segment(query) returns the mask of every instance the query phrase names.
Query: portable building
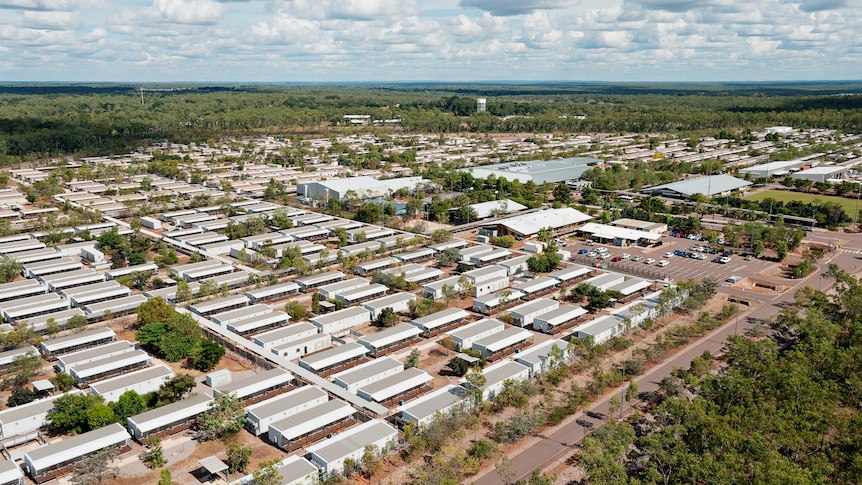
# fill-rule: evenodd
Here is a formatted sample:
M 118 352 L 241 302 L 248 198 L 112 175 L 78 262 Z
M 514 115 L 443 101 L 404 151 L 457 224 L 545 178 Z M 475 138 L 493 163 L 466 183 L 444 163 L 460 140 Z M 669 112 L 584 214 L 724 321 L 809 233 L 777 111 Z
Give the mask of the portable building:
M 558 339 L 552 339 L 532 346 L 515 355 L 515 361 L 529 368 L 531 377 L 535 377 L 551 368 L 552 365 L 569 364 L 573 358 L 568 351 L 568 346 L 566 342 Z M 552 362 L 554 353 L 552 349 L 555 345 L 557 349 L 558 362 Z
M 105 274 L 97 272 L 88 268 L 45 276 L 42 279 L 47 285 L 50 291 L 55 292 L 82 286 L 86 286 L 105 281 Z
M 373 446 L 380 450 L 385 450 L 389 449 L 397 444 L 398 434 L 397 430 L 383 420 L 374 419 L 346 431 L 315 445 L 306 448 L 311 461 L 319 467 L 326 474 L 342 472 L 345 459 L 350 458 L 356 462 L 360 460 L 366 446 Z
M 648 299 L 638 299 L 613 312 L 616 317 L 624 321 L 628 320 L 628 323 L 633 327 L 640 326 L 647 318 L 656 318 L 659 314 L 659 304 L 657 300 Z
M 154 290 L 146 291 L 145 296 L 150 299 L 160 297 L 168 301 L 175 301 L 177 297 L 176 294 L 178 285 L 174 284 L 174 285 Z M 192 282 L 188 284 L 189 292 L 191 295 L 195 295 L 199 294 L 200 288 L 200 283 Z
M 191 263 L 173 267 L 171 270 L 172 275 L 176 276 L 180 278 L 186 279 L 184 276 L 186 272 L 193 272 L 203 268 L 218 266 L 222 266 L 221 262 L 214 260 L 206 260 L 195 263 Z
M 389 289 L 387 286 L 377 283 L 373 283 L 368 285 L 340 292 L 338 294 L 335 298 L 345 304 L 345 306 L 349 306 L 361 304 L 385 296 Z
M 214 314 L 210 317 L 210 320 L 219 325 L 226 326 L 233 323 L 268 314 L 274 312 L 270 306 L 262 304 L 253 304 L 235 310 L 231 310 Z
M 530 369 L 522 364 L 508 360 L 504 360 L 487 367 L 482 371 L 485 378 L 486 382 L 483 388 L 483 399 L 492 401 L 504 388 L 504 384 L 507 380 L 518 381 L 529 379 Z M 466 377 L 460 381 L 463 386 L 468 387 Z
M 362 386 L 357 389 L 357 395 L 365 399 L 383 404 L 398 398 L 406 394 L 417 392 L 424 388 L 428 387 L 434 378 L 426 372 L 414 367 L 410 367 L 394 375 L 389 376 L 367 384 Z
M 245 293 L 252 303 L 258 303 L 267 301 L 280 299 L 297 293 L 300 291 L 300 285 L 294 282 L 286 282 L 279 284 L 248 290 Z
M 205 280 L 232 273 L 234 270 L 233 266 L 226 264 L 218 264 L 185 271 L 182 274 L 182 278 L 188 282 L 193 282 Z
M 504 290 L 491 294 L 476 298 L 474 298 L 472 308 L 473 310 L 484 314 L 488 314 L 505 306 L 517 301 L 525 295 L 518 290 Z
M 369 350 L 364 346 L 353 342 L 347 344 L 313 354 L 305 356 L 298 361 L 300 366 L 315 373 L 320 374 L 332 370 L 337 372 L 341 368 L 346 368 L 364 359 Z
M 472 345 L 472 349 L 478 351 L 485 359 L 525 345 L 532 341 L 532 333 L 526 329 L 515 327 L 508 327 L 501 331 L 485 337 L 475 340 Z
M 496 248 L 491 251 L 470 256 L 469 262 L 478 267 L 483 267 L 492 264 L 500 262 L 509 258 L 511 254 L 511 251 L 501 248 Z
M 112 269 L 104 273 L 107 280 L 114 280 L 123 276 L 126 276 L 136 272 L 143 272 L 150 271 L 154 273 L 158 271 L 158 266 L 153 263 L 146 263 L 142 264 L 134 265 L 128 267 Z
M 528 270 L 528 266 L 527 262 L 531 256 L 523 255 L 501 261 L 497 264 L 502 267 L 506 268 L 508 276 L 512 276 L 526 272 Z
M 203 282 L 210 284 L 214 287 L 219 288 L 226 286 L 229 288 L 236 288 L 249 285 L 250 272 L 242 271 L 236 271 L 201 280 Z
M 24 240 L 0 243 L 0 254 L 12 256 L 16 253 L 41 249 L 46 248 L 46 244 L 36 239 L 26 239 Z
M 604 291 L 613 286 L 622 283 L 625 279 L 622 274 L 612 273 L 604 273 L 585 280 L 583 283 L 600 290 Z
M 185 399 L 127 418 L 127 427 L 134 438 L 141 442 L 145 442 L 153 436 L 165 436 L 182 431 L 193 425 L 199 415 L 208 409 L 213 398 L 204 394 L 197 394 Z
M 590 268 L 578 265 L 573 265 L 568 267 L 557 270 L 548 274 L 547 276 L 558 280 L 562 284 L 573 282 L 589 275 L 594 271 Z
M 508 269 L 499 265 L 492 265 L 468 271 L 463 273 L 474 287 L 488 281 L 498 280 L 499 279 L 508 277 Z
M 343 280 L 345 276 L 341 271 L 327 271 L 329 272 L 320 273 L 304 277 L 298 278 L 295 281 L 300 287 L 302 291 L 306 292 L 324 285 Z
M 14 436 L 21 435 L 33 432 L 45 425 L 48 412 L 54 409 L 54 401 L 59 398 L 68 395 L 79 395 L 84 394 L 79 390 L 75 389 L 68 392 L 33 401 L 32 402 L 5 409 L 0 412 L 0 438 L 8 438 Z
M 164 365 L 158 365 L 145 368 L 112 378 L 90 384 L 90 393 L 102 396 L 106 402 L 117 402 L 122 394 L 131 390 L 142 396 L 152 392 L 158 391 L 163 384 L 174 377 L 173 371 L 168 367 Z
M 202 250 L 211 255 L 229 255 L 233 251 L 241 252 L 244 248 L 244 244 L 240 240 L 234 239 L 232 240 L 224 240 L 198 245 Z M 228 222 L 224 222 L 225 227 Z
M 260 435 L 268 431 L 270 424 L 308 409 L 316 407 L 328 401 L 328 394 L 324 391 L 317 387 L 308 385 L 297 388 L 277 396 L 246 407 L 246 426 L 254 435 Z
M 87 349 L 69 353 L 59 356 L 55 365 L 59 371 L 68 373 L 71 366 L 84 364 L 112 357 L 135 350 L 135 346 L 130 342 L 126 340 L 121 340 L 108 343 Z
M 361 240 L 370 241 L 378 240 L 388 236 L 391 236 L 395 234 L 394 230 L 377 226 L 365 226 L 367 227 L 358 228 L 346 231 L 349 242 L 356 242 Z
M 24 280 L 0 284 L 0 307 L 3 302 L 40 295 L 44 295 L 48 292 L 48 288 L 37 280 L 31 279 Z
M 58 273 L 79 270 L 84 267 L 81 263 L 69 257 L 63 257 L 63 258 L 40 262 L 30 263 L 22 265 L 22 273 L 25 277 L 32 278 L 37 278 Z
M 223 394 L 234 393 L 239 400 L 245 403 L 256 402 L 261 400 L 281 393 L 288 389 L 293 383 L 294 377 L 291 373 L 283 369 L 277 367 L 270 370 L 268 370 L 214 389 L 214 397 Z
M 298 339 L 272 346 L 270 351 L 277 355 L 290 360 L 297 359 L 305 355 L 317 352 L 325 349 L 331 347 L 332 337 L 326 333 L 316 333 L 299 339 Z
M 459 256 L 462 262 L 470 262 L 472 257 L 491 252 L 494 248 L 490 246 L 486 245 L 477 245 L 479 246 L 474 246 L 463 248 L 459 250 Z
M 351 392 L 356 392 L 358 388 L 399 373 L 404 370 L 404 365 L 396 359 L 389 357 L 381 357 L 333 375 L 333 382 L 337 385 Z
M 393 257 L 405 263 L 416 262 L 428 260 L 433 258 L 435 253 L 434 249 L 426 248 L 422 248 L 416 250 L 403 252 L 394 254 Z
M 28 318 L 27 322 L 32 326 L 34 331 L 41 334 L 48 332 L 48 321 L 52 319 L 59 329 L 63 329 L 67 326 L 70 319 L 75 316 L 86 316 L 85 312 L 79 308 L 73 308 L 71 309 L 63 310 L 42 315 L 35 317 Z
M 48 357 L 54 357 L 79 350 L 95 347 L 115 340 L 116 336 L 115 332 L 111 329 L 106 327 L 85 330 L 71 335 L 42 341 L 40 345 L 42 353 Z
M 451 240 L 436 244 L 430 245 L 427 247 L 438 253 L 444 251 L 448 249 L 457 249 L 464 248 L 468 244 L 466 240 L 460 239 L 451 239 Z
M 43 249 L 36 249 L 25 251 L 17 252 L 7 255 L 17 262 L 23 265 L 23 264 L 60 259 L 63 255 L 54 248 L 45 248 Z
M 452 328 L 467 319 L 470 314 L 466 311 L 460 308 L 453 307 L 422 317 L 414 319 L 410 323 L 422 330 L 422 336 L 430 336 L 435 334 Z
M 444 287 L 451 287 L 454 293 L 461 291 L 461 286 L 459 282 L 460 276 L 452 276 L 447 278 L 424 284 L 423 287 L 423 293 L 426 297 L 437 300 L 442 298 L 445 296 L 443 291 Z
M 510 309 L 509 312 L 513 318 L 514 324 L 523 327 L 531 326 L 535 318 L 542 315 L 559 308 L 559 302 L 555 300 L 544 298 L 540 298 L 521 304 Z
M 82 307 L 106 301 L 130 296 L 131 292 L 129 288 L 114 281 L 107 281 L 105 282 L 71 288 L 62 291 L 61 294 L 68 299 L 73 307 Z
M 249 304 L 249 300 L 245 295 L 236 294 L 223 297 L 219 297 L 209 300 L 190 305 L 189 310 L 201 316 L 206 317 L 216 314 L 245 307 Z
M 162 230 L 162 225 L 161 221 L 151 217 L 144 216 L 140 218 L 140 223 L 142 227 L 149 229 L 158 230 Z
M 319 328 L 322 333 L 327 333 L 336 336 L 346 333 L 352 328 L 371 322 L 371 311 L 363 307 L 349 307 L 327 314 L 318 316 L 311 319 L 312 323 Z
M 422 332 L 418 327 L 407 323 L 402 323 L 378 332 L 365 335 L 358 339 L 358 343 L 363 345 L 373 354 L 378 354 L 388 351 L 402 348 L 411 342 L 417 340 Z
M 512 286 L 512 289 L 524 293 L 525 297 L 529 297 L 549 292 L 555 289 L 559 282 L 557 279 L 548 277 L 540 277 L 525 281 L 524 281 Z
M 147 301 L 147 297 L 143 295 L 130 295 L 125 297 L 96 303 L 92 303 L 84 307 L 84 311 L 86 311 L 88 316 L 93 315 L 117 317 L 121 315 L 126 315 L 135 311 L 141 304 Z
M 608 288 L 608 291 L 618 291 L 624 298 L 645 291 L 650 288 L 651 284 L 650 282 L 640 278 L 631 278 L 623 282 L 615 285 Z
M 69 366 L 69 374 L 76 379 L 77 385 L 87 384 L 102 379 L 115 376 L 145 367 L 149 366 L 150 362 L 150 358 L 148 354 L 141 350 L 132 350 L 134 351 L 124 353 L 111 357 L 83 364 L 77 364 Z
M 466 390 L 464 387 L 455 385 L 448 385 L 418 398 L 403 405 L 398 408 L 401 413 L 401 417 L 403 421 L 411 423 L 421 427 L 426 426 L 432 422 L 438 415 L 445 415 L 454 409 L 465 404 L 466 394 Z
M 313 485 L 319 482 L 319 472 L 318 468 L 306 459 L 297 455 L 292 455 L 279 462 L 277 466 L 276 473 L 281 477 L 278 485 Z M 234 482 L 230 485 L 249 485 L 253 483 L 253 475 L 248 475 Z
M 339 423 L 350 422 L 356 413 L 355 409 L 347 403 L 337 399 L 333 399 L 301 411 L 295 414 L 283 418 L 270 424 L 268 430 L 269 441 L 279 447 L 290 450 L 298 448 L 301 443 L 311 443 L 323 437 L 323 432 Z
M 399 260 L 393 257 L 384 257 L 367 262 L 359 263 L 355 266 L 355 270 L 356 274 L 363 276 L 371 274 L 376 271 L 385 270 L 397 264 Z
M 459 351 L 472 347 L 473 342 L 503 330 L 505 326 L 501 321 L 494 319 L 482 319 L 451 331 L 447 332 L 450 337 L 456 344 Z
M 623 320 L 613 315 L 601 316 L 580 325 L 575 328 L 573 333 L 579 338 L 584 339 L 591 338 L 595 345 L 602 344 L 611 338 L 621 334 L 625 331 L 625 325 Z
M 363 278 L 352 278 L 329 284 L 318 287 L 318 290 L 321 298 L 326 300 L 335 298 L 339 294 L 343 292 L 367 286 L 371 284 L 371 282 Z
M 532 323 L 533 329 L 546 333 L 552 333 L 557 329 L 565 326 L 575 321 L 589 312 L 580 306 L 564 305 L 553 310 L 534 317 Z
M 24 485 L 25 481 L 25 474 L 14 460 L 5 460 L 0 463 L 0 485 Z
M 6 322 L 13 322 L 51 313 L 62 310 L 68 309 L 70 306 L 69 301 L 53 293 L 42 295 L 3 302 L 0 306 L 2 310 L 2 316 Z
M 226 325 L 227 329 L 239 335 L 245 336 L 274 329 L 288 325 L 290 319 L 289 315 L 282 311 L 269 311 L 271 312 L 239 320 L 236 320 Z
M 293 241 L 294 239 L 290 236 L 277 232 L 269 233 L 244 237 L 240 239 L 245 245 L 245 247 L 258 251 L 264 247 L 270 245 L 274 245 Z
M 10 367 L 14 363 L 15 359 L 27 356 L 30 354 L 37 357 L 39 356 L 37 349 L 31 345 L 27 345 L 27 346 L 7 351 L 0 353 L 0 370 L 4 370 Z
M 416 296 L 410 293 L 404 293 L 400 292 L 374 300 L 369 301 L 364 304 L 364 307 L 371 312 L 371 319 L 374 320 L 382 313 L 384 309 L 389 309 L 396 313 L 409 311 L 409 302 L 416 302 Z
M 318 327 L 306 322 L 301 322 L 272 330 L 256 335 L 252 340 L 261 347 L 268 348 L 298 340 L 315 335 L 319 333 Z
M 38 483 L 47 481 L 69 472 L 81 461 L 88 456 L 106 448 L 113 447 L 119 448 L 121 453 L 129 451 L 131 447 L 131 438 L 128 432 L 120 425 L 115 422 L 101 428 L 68 438 L 61 441 L 44 445 L 24 453 L 24 465 L 31 478 Z

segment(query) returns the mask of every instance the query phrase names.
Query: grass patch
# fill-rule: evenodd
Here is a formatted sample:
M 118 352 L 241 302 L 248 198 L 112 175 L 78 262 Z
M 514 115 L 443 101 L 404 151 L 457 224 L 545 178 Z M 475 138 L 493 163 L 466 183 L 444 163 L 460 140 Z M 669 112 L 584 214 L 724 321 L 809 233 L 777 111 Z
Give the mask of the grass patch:
M 851 219 L 856 209 L 856 202 L 855 198 L 849 198 L 834 196 L 787 191 L 771 189 L 744 197 L 745 200 L 761 201 L 768 198 L 776 199 L 776 201 L 787 202 L 796 200 L 803 203 L 820 202 L 833 202 L 841 205 Z

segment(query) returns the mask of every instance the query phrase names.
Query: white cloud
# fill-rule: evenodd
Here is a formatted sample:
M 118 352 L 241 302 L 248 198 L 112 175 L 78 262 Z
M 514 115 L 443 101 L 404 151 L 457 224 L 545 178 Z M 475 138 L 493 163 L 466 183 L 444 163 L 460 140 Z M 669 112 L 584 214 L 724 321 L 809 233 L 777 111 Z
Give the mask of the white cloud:
M 460 0 L 459 4 L 461 7 L 474 8 L 482 10 L 498 16 L 509 16 L 525 14 L 533 12 L 537 10 L 567 8 L 576 5 L 578 2 L 574 0 Z

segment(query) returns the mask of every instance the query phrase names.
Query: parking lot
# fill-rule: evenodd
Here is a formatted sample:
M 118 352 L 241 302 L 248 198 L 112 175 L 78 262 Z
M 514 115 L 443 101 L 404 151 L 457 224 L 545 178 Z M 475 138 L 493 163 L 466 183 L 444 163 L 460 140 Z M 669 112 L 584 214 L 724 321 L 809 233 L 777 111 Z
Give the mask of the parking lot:
M 675 281 L 683 281 L 690 278 L 698 279 L 708 275 L 723 282 L 732 275 L 738 274 L 744 277 L 756 277 L 758 273 L 774 266 L 776 262 L 759 259 L 745 260 L 741 255 L 730 256 L 731 262 L 724 264 L 712 261 L 721 254 L 694 253 L 707 255 L 706 260 L 677 256 L 666 257 L 666 253 L 672 253 L 676 250 L 690 252 L 691 246 L 703 246 L 701 242 L 670 236 L 664 236 L 662 245 L 650 248 L 636 247 L 620 247 L 597 244 L 590 246 L 584 241 L 580 241 L 566 245 L 565 250 L 572 252 L 572 262 L 594 266 L 596 262 L 607 263 L 607 269 L 649 279 L 661 279 L 668 278 Z M 581 249 L 592 250 L 600 247 L 606 248 L 610 257 L 603 260 L 598 257 L 589 257 L 584 254 L 577 254 Z M 631 256 L 616 263 L 612 259 L 627 252 Z M 662 267 L 657 264 L 663 259 L 669 263 Z M 650 257 L 655 260 L 652 264 L 645 264 Z M 642 261 L 633 261 L 637 255 L 642 257 Z

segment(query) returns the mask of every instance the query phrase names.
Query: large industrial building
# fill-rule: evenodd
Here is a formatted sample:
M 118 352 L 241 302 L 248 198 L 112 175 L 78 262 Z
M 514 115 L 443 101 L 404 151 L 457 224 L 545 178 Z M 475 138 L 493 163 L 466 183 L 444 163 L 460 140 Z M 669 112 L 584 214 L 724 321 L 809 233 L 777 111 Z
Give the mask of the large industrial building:
M 682 199 L 686 199 L 690 198 L 695 194 L 700 194 L 709 197 L 728 195 L 745 187 L 752 185 L 752 183 L 727 175 L 713 175 L 711 176 L 699 177 L 642 189 L 640 193 L 645 193 L 651 195 Z
M 512 235 L 518 238 L 527 238 L 535 236 L 539 231 L 545 228 L 551 228 L 555 235 L 574 232 L 579 224 L 593 218 L 592 217 L 573 208 L 561 208 L 557 209 L 549 209 L 494 221 L 481 227 L 480 234 Z
M 569 158 L 544 161 L 509 162 L 466 168 L 461 170 L 472 174 L 476 178 L 486 178 L 491 175 L 511 181 L 517 180 L 523 183 L 531 181 L 537 184 L 567 182 L 565 181 L 579 180 L 584 172 L 602 163 L 600 159 L 581 157 Z
M 357 176 L 359 177 L 338 178 L 300 183 L 297 186 L 297 194 L 304 199 L 309 201 L 319 197 L 325 201 L 333 198 L 339 200 L 345 198 L 350 191 L 360 200 L 364 200 L 389 196 L 401 189 L 406 189 L 413 193 L 418 187 L 433 183 L 420 177 L 406 177 L 380 180 L 367 176 Z

